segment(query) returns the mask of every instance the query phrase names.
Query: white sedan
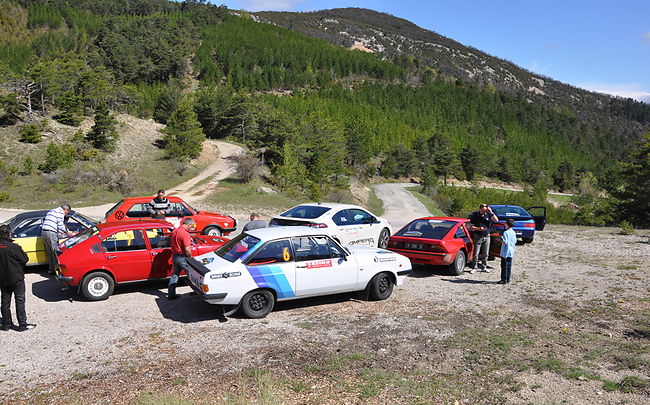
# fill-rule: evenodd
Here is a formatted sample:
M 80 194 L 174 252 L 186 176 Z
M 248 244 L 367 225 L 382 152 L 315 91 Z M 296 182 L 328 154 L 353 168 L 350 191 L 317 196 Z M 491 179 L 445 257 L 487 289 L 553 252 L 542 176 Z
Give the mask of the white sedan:
M 309 203 L 296 206 L 278 216 L 274 217 L 270 222 L 270 226 L 307 226 L 320 229 L 325 233 L 329 235 L 342 245 L 360 245 L 375 246 L 386 249 L 388 239 L 391 233 L 391 224 L 385 219 L 377 217 L 363 208 L 355 205 L 334 203 Z
M 263 318 L 272 311 L 275 302 L 322 295 L 366 290 L 370 299 L 381 300 L 386 299 L 391 295 L 394 285 L 401 285 L 412 268 L 409 259 L 399 254 L 378 248 L 355 246 L 343 247 L 319 230 L 306 227 L 276 227 L 252 230 L 241 234 L 213 252 L 188 260 L 191 268 L 187 277 L 189 285 L 208 303 L 223 305 L 225 314 L 229 315 L 239 310 L 248 318 Z

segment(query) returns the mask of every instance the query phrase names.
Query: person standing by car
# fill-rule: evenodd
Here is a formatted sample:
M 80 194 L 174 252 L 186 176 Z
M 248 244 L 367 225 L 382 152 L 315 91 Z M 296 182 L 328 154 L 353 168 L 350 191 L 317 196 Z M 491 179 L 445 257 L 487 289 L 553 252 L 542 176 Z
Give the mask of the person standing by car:
M 62 252 L 59 247 L 59 237 L 71 236 L 74 234 L 66 228 L 65 221 L 65 217 L 70 213 L 71 209 L 70 205 L 66 204 L 62 204 L 61 206 L 51 210 L 47 213 L 43 221 L 41 231 L 41 235 L 43 239 L 48 260 L 49 272 L 50 274 L 54 274 L 59 267 L 58 255 Z
M 148 203 L 147 210 L 151 214 L 152 218 L 160 219 L 164 219 L 170 206 L 169 200 L 165 197 L 165 190 L 160 189 L 155 197 Z
M 269 226 L 268 222 L 266 221 L 260 220 L 259 214 L 258 214 L 254 212 L 250 214 L 250 222 L 245 225 L 242 231 L 243 232 L 256 229 L 265 228 Z
M 192 240 L 190 232 L 195 226 L 195 221 L 191 218 L 185 218 L 180 226 L 171 233 L 171 248 L 172 254 L 173 272 L 170 278 L 168 286 L 168 300 L 173 300 L 177 298 L 176 289 L 180 274 L 183 269 L 186 272 L 188 267 L 187 258 L 192 256 L 191 253 L 191 246 Z
M 471 268 L 470 274 L 474 274 L 478 268 L 486 272 L 490 272 L 487 263 L 487 259 L 489 252 L 490 237 L 489 235 L 491 224 L 499 221 L 498 217 L 487 204 L 483 203 L 479 207 L 479 211 L 476 211 L 469 215 L 470 223 L 470 230 L 474 246 L 472 270 Z M 481 262 L 479 265 L 479 259 Z
M 27 319 L 25 307 L 25 296 L 26 290 L 24 278 L 24 268 L 28 260 L 28 257 L 21 247 L 13 242 L 10 236 L 11 231 L 9 225 L 2 225 L 0 228 L 0 269 L 1 311 L 2 317 L 1 330 L 6 331 L 10 329 L 12 325 L 12 316 L 10 308 L 11 302 L 11 296 L 14 295 L 16 308 L 16 315 L 18 322 L 18 331 L 24 331 L 32 329 L 37 325 L 27 323 Z
M 510 284 L 512 260 L 514 255 L 516 242 L 516 232 L 512 229 L 515 223 L 515 222 L 512 218 L 508 218 L 505 222 L 506 229 L 503 233 L 502 238 L 502 244 L 500 253 L 501 261 L 501 279 L 497 284 Z

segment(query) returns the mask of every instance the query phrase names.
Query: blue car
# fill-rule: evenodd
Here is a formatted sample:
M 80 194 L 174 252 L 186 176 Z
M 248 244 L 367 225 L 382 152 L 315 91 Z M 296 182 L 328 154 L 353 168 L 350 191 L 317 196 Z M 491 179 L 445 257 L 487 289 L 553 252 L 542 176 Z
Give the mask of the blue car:
M 515 224 L 513 228 L 518 238 L 525 243 L 530 243 L 534 240 L 535 230 L 539 231 L 543 230 L 546 223 L 546 207 L 531 207 L 527 210 L 519 206 L 513 205 L 490 205 L 493 211 L 499 218 L 499 223 L 505 224 L 506 219 L 510 218 L 514 220 Z

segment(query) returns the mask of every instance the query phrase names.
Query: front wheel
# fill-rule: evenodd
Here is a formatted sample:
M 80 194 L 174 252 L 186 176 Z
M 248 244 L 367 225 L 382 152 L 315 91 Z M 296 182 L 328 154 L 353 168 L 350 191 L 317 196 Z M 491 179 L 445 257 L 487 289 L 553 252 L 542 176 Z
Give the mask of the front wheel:
M 387 273 L 381 273 L 374 276 L 370 282 L 370 298 L 373 300 L 384 300 L 390 297 L 392 293 L 393 289 L 393 281 L 391 276 Z
M 93 272 L 84 277 L 81 287 L 81 292 L 85 298 L 91 301 L 95 301 L 106 300 L 112 293 L 114 289 L 114 282 L 111 276 L 102 272 Z
M 269 290 L 256 290 L 248 293 L 244 296 L 241 302 L 241 311 L 247 318 L 258 319 L 266 317 L 273 309 L 275 301 L 274 295 Z
M 378 243 L 378 247 L 383 249 L 387 249 L 388 241 L 390 236 L 390 232 L 388 229 L 384 228 L 381 232 L 379 236 Z
M 449 263 L 449 271 L 452 275 L 456 275 L 457 276 L 463 274 L 465 266 L 466 266 L 466 257 L 464 251 L 460 250 L 457 254 L 454 260 L 450 265 Z
M 210 227 L 205 228 L 203 232 L 205 235 L 212 236 L 220 237 L 223 235 L 222 234 L 221 230 L 217 227 L 213 226 L 208 226 Z

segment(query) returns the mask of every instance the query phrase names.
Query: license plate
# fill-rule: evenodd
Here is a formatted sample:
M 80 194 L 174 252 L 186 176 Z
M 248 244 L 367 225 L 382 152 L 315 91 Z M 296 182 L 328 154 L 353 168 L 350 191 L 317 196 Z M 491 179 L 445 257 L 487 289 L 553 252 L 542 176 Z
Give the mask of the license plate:
M 522 234 L 522 232 L 515 232 L 516 234 L 516 236 L 521 236 Z
M 422 249 L 424 245 L 423 244 L 415 243 L 405 243 L 405 248 L 410 249 L 415 249 L 420 250 Z

